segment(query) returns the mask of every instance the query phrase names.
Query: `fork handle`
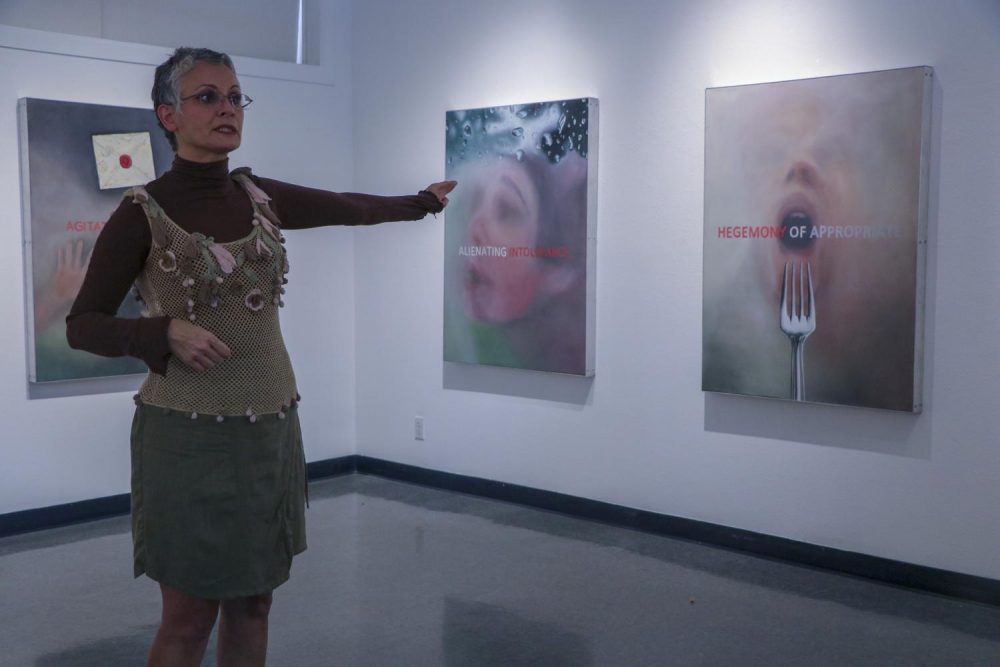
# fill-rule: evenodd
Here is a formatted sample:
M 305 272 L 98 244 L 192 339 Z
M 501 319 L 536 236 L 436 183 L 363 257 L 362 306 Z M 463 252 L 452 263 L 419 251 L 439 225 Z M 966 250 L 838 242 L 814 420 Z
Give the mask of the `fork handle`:
M 791 338 L 792 351 L 791 366 L 791 394 L 794 401 L 805 401 L 804 364 L 804 357 L 805 337 L 795 336 Z

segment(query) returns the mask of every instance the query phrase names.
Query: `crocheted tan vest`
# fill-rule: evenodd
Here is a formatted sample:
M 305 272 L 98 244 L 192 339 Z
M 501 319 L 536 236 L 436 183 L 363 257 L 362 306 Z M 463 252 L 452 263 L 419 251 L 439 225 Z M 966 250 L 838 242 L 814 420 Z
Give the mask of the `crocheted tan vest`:
M 150 226 L 152 238 L 151 249 L 135 286 L 146 307 L 144 315 L 187 319 L 214 334 L 231 349 L 231 356 L 207 371 L 195 371 L 173 355 L 169 358 L 165 375 L 149 373 L 136 399 L 145 403 L 190 413 L 192 418 L 210 414 L 220 421 L 229 416 L 241 416 L 256 421 L 258 415 L 275 414 L 281 418 L 298 397 L 293 372 L 280 329 L 278 310 L 282 303 L 288 263 L 278 220 L 268 205 L 269 198 L 249 179 L 249 170 L 239 169 L 231 174 L 249 195 L 253 205 L 253 229 L 245 238 L 222 244 L 199 233 L 188 233 L 173 221 L 141 186 L 125 193 L 142 206 Z

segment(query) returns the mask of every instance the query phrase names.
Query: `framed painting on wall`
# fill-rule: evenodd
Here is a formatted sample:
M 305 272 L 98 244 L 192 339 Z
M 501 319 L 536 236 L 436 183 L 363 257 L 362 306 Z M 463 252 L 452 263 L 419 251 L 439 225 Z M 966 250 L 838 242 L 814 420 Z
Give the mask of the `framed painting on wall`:
M 917 412 L 921 410 L 923 305 L 932 68 L 910 68 L 791 81 L 707 89 L 706 116 L 702 388 L 707 391 Z
M 452 111 L 446 113 L 446 178 L 460 181 L 445 214 L 444 360 L 586 376 L 594 375 L 594 312 L 598 103 L 594 97 Z
M 64 321 L 82 283 L 92 248 L 99 232 L 128 187 L 145 184 L 167 170 L 174 155 L 151 110 L 28 98 L 18 100 L 26 299 L 28 380 L 37 383 L 143 373 L 146 365 L 130 357 L 106 358 L 71 349 L 67 344 Z M 141 309 L 131 296 L 126 297 L 118 313 L 124 317 L 138 317 Z

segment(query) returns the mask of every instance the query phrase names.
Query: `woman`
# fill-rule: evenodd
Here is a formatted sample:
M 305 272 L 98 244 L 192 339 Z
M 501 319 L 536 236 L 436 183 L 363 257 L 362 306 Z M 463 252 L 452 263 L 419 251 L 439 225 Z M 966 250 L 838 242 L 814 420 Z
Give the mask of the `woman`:
M 304 520 L 305 470 L 297 412 L 298 393 L 277 320 L 288 266 L 281 230 L 333 224 L 365 224 L 419 218 L 442 209 L 455 182 L 435 183 L 416 196 L 392 197 L 329 193 L 253 176 L 247 169 L 228 172 L 228 154 L 240 146 L 245 108 L 252 100 L 243 94 L 230 57 L 212 50 L 180 48 L 156 70 L 152 99 L 158 119 L 177 155 L 170 171 L 143 188 L 131 189 L 98 238 L 84 284 L 67 320 L 70 346 L 106 356 L 132 355 L 146 362 L 151 371 L 139 392 L 132 434 L 133 533 L 136 576 L 145 573 L 161 585 L 163 618 L 150 652 L 148 665 L 200 665 L 213 626 L 219 618 L 218 661 L 219 665 L 264 665 L 271 591 L 288 579 L 292 556 L 305 549 Z M 115 318 L 116 308 L 134 281 L 149 315 L 138 319 Z

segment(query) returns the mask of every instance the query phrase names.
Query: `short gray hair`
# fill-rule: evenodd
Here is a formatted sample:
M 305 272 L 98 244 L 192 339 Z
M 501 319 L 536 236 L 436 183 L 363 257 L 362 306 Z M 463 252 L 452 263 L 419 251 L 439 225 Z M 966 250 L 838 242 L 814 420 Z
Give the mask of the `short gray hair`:
M 180 101 L 179 81 L 182 76 L 190 71 L 199 63 L 203 63 L 218 65 L 224 65 L 235 73 L 235 67 L 231 59 L 227 54 L 204 48 L 178 47 L 169 59 L 156 68 L 151 95 L 154 114 L 160 105 L 177 106 Z M 164 128 L 157 115 L 157 122 L 163 130 L 172 148 L 176 151 L 177 145 L 174 133 Z

